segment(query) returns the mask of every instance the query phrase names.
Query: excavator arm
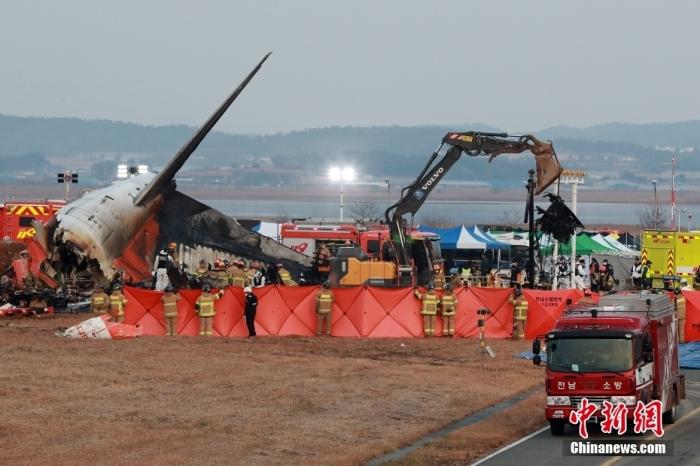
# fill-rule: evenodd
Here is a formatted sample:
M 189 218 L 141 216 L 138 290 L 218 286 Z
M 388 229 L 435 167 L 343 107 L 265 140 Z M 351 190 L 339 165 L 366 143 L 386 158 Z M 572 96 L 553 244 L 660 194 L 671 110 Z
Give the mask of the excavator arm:
M 400 199 L 386 210 L 385 217 L 390 229 L 390 237 L 399 267 L 410 265 L 410 254 L 407 246 L 405 214 L 415 215 L 429 195 L 453 165 L 459 160 L 463 153 L 472 156 L 489 156 L 489 162 L 498 155 L 506 153 L 520 153 L 528 150 L 535 156 L 536 166 L 536 181 L 535 194 L 539 194 L 559 178 L 562 171 L 551 143 L 542 141 L 531 135 L 511 136 L 506 133 L 468 132 L 453 132 L 444 136 L 441 144 L 434 152 L 414 182 L 402 190 Z M 436 162 L 442 148 L 447 145 L 449 147 L 440 160 Z

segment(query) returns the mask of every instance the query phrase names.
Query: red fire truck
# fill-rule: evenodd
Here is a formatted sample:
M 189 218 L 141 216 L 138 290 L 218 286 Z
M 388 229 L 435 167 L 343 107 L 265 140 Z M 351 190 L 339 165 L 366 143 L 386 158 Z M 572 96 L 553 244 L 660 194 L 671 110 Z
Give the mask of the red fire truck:
M 358 229 L 352 225 L 300 225 L 288 223 L 281 226 L 280 235 L 284 245 L 299 252 L 311 257 L 318 245 L 326 245 L 333 254 L 339 246 L 349 244 L 354 244 L 358 242 L 359 236 Z
M 0 205 L 2 209 L 0 216 L 0 231 L 3 238 L 8 237 L 12 240 L 21 241 L 35 236 L 35 230 L 31 223 L 35 221 L 46 222 L 59 210 L 65 205 L 65 201 L 61 200 L 42 200 L 40 201 L 8 201 Z
M 669 424 L 675 421 L 676 409 L 681 399 L 685 398 L 685 377 L 680 373 L 678 350 L 678 323 L 674 302 L 666 295 L 633 293 L 603 296 L 598 305 L 571 306 L 546 335 L 546 386 L 547 401 L 545 412 L 552 435 L 562 435 L 568 422 L 571 411 L 579 409 L 584 397 L 598 408 L 590 419 L 595 422 L 600 420 L 602 402 L 607 401 L 615 405 L 621 403 L 630 407 L 626 417 L 631 418 L 638 400 L 646 403 L 659 399 L 662 405 L 663 422 Z M 534 364 L 541 365 L 540 340 L 533 341 Z

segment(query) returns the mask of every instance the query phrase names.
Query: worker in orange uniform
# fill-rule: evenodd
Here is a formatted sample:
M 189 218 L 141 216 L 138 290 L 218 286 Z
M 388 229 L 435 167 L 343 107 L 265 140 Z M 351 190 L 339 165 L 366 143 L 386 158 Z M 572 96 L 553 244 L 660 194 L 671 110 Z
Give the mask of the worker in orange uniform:
M 433 269 L 435 289 L 438 290 L 443 290 L 446 282 L 444 274 L 444 270 L 440 264 L 434 264 Z
M 91 312 L 97 312 L 102 314 L 108 312 L 110 308 L 109 303 L 109 296 L 105 293 L 102 285 L 96 285 L 95 289 L 91 298 Z
M 211 289 L 210 285 L 204 285 L 202 289 L 202 294 L 197 299 L 195 305 L 195 309 L 200 319 L 200 327 L 199 336 L 209 336 L 213 335 L 212 325 L 214 316 L 216 315 L 215 305 L 215 301 L 223 296 L 223 289 L 217 293 L 210 293 Z
M 514 320 L 513 339 L 524 339 L 524 331 L 527 317 L 528 307 L 528 303 L 522 291 L 521 286 L 517 284 L 509 301 L 514 306 Z
M 233 260 L 233 267 L 229 268 L 229 284 L 234 287 L 239 288 L 244 288 L 246 285 L 246 281 L 247 277 L 245 272 L 243 268 L 244 264 L 238 260 Z
M 172 285 L 168 285 L 165 289 L 161 300 L 163 304 L 164 314 L 166 321 L 166 331 L 168 336 L 175 336 L 177 329 L 177 318 L 178 312 L 177 307 L 177 303 L 180 298 L 179 293 L 173 289 Z
M 297 286 L 296 282 L 293 280 L 291 275 L 289 271 L 287 271 L 283 264 L 279 263 L 277 266 L 277 272 L 282 283 L 287 286 Z
M 414 295 L 422 301 L 422 305 L 421 314 L 423 318 L 424 330 L 425 336 L 428 337 L 434 336 L 438 303 L 439 299 L 435 293 L 434 286 L 432 283 L 428 285 L 425 293 L 421 293 L 417 288 L 414 288 Z
M 228 285 L 228 279 L 224 262 L 223 260 L 215 260 L 213 268 L 211 275 L 213 279 L 214 286 L 221 289 Z
M 458 301 L 453 293 L 453 288 L 452 284 L 447 284 L 441 299 L 441 310 L 443 325 L 442 332 L 442 336 L 454 336 L 454 317 L 456 313 L 456 306 Z
M 316 283 L 327 280 L 331 266 L 331 253 L 325 244 L 319 244 L 313 254 L 314 264 L 314 272 L 315 276 L 313 277 Z
M 316 310 L 317 314 L 317 327 L 316 334 L 319 336 L 323 334 L 325 328 L 325 335 L 330 337 L 331 331 L 332 309 L 334 300 L 334 296 L 333 292 L 330 288 L 330 281 L 324 281 L 316 296 L 317 308 Z
M 120 284 L 116 284 L 113 288 L 111 294 L 109 298 L 110 308 L 110 313 L 112 317 L 115 322 L 120 323 L 124 321 L 125 307 L 128 301 L 122 293 Z

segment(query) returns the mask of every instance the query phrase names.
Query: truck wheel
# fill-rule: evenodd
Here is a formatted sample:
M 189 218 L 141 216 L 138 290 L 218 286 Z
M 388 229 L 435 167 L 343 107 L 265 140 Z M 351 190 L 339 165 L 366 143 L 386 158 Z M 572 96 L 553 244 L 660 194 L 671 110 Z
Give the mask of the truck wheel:
M 673 393 L 671 403 L 672 405 L 670 409 L 663 413 L 662 419 L 663 423 L 667 425 L 674 424 L 676 420 L 677 408 L 677 399 L 676 390 L 674 386 Z
M 560 436 L 564 434 L 566 423 L 564 420 L 550 420 L 550 429 L 551 435 L 556 436 Z

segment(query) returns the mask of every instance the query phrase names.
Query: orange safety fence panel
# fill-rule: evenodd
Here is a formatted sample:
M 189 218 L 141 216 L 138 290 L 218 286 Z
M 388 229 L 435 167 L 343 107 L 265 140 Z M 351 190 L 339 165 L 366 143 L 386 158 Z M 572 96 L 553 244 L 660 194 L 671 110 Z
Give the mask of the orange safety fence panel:
M 364 308 L 362 336 L 373 337 L 416 337 L 423 335 L 422 320 L 420 314 L 420 303 L 413 294 L 413 288 L 388 288 L 366 287 L 364 291 Z
M 489 338 L 508 338 L 512 336 L 513 328 L 513 307 L 509 300 L 513 292 L 512 288 L 469 287 L 461 289 L 456 295 L 458 301 L 455 322 L 455 336 L 462 337 L 479 337 L 478 319 L 485 318 L 484 337 Z M 478 314 L 477 310 L 487 308 L 491 312 L 485 317 Z
M 584 295 L 581 291 L 574 289 L 567 290 L 548 291 L 534 290 L 524 290 L 524 294 L 528 302 L 528 312 L 525 333 L 525 339 L 533 339 L 543 335 L 553 328 L 554 324 L 562 314 L 566 306 L 567 299 L 571 299 L 572 304 L 576 302 Z
M 244 295 L 241 288 L 226 288 L 222 297 L 215 301 L 214 305 L 216 312 L 212 326 L 214 336 L 247 336 L 248 334 L 244 319 Z
M 686 318 L 684 327 L 685 333 L 685 342 L 700 341 L 700 291 L 683 291 L 682 293 L 686 300 Z
M 364 289 L 361 285 L 356 287 L 334 289 L 334 303 L 332 313 L 332 326 L 331 333 L 333 336 L 346 337 L 358 337 L 362 336 L 362 328 L 360 316 L 355 313 L 350 313 L 354 303 L 361 299 Z
M 124 287 L 124 297 L 128 300 L 127 305 L 124 311 L 124 323 L 139 326 L 143 329 L 143 335 L 165 335 L 165 323 L 161 299 L 162 293 L 151 290 L 132 287 Z
M 315 311 L 317 286 L 297 286 L 293 287 L 283 286 L 273 286 L 260 296 L 256 318 L 256 333 L 258 328 L 263 328 L 263 334 L 274 335 L 304 335 L 309 336 L 315 334 Z
M 200 323 L 195 311 L 195 304 L 197 299 L 201 293 L 201 290 L 195 289 L 186 289 L 184 290 L 179 290 L 180 299 L 178 302 L 178 313 L 176 329 L 177 335 L 186 336 L 198 336 L 199 334 Z

